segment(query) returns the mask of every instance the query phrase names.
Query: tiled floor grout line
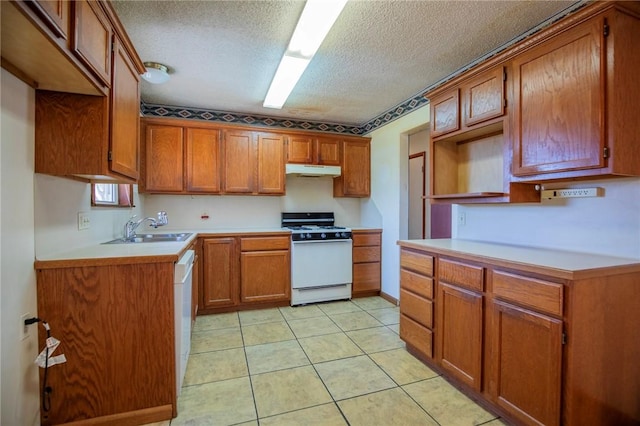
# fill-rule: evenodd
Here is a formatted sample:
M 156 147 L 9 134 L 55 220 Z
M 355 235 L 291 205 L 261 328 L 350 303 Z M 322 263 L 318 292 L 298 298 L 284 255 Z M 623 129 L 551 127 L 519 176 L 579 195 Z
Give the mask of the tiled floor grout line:
M 242 345 L 244 355 L 245 357 L 245 361 L 247 369 L 247 373 L 249 380 L 249 386 L 250 386 L 253 403 L 256 416 L 256 422 L 260 425 L 259 418 L 259 413 L 257 408 L 257 404 L 253 384 L 251 373 L 249 366 L 249 362 L 247 354 L 243 331 L 242 329 L 242 325 L 240 325 L 240 331 L 243 347 Z M 240 324 L 240 317 L 238 312 L 238 320 Z

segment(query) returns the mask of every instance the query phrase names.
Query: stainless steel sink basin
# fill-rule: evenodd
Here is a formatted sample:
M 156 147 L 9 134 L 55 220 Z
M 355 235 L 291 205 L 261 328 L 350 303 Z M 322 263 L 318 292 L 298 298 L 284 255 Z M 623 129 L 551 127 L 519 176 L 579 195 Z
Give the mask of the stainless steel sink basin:
M 189 238 L 193 234 L 189 233 L 168 233 L 164 234 L 141 234 L 137 235 L 134 239 L 130 240 L 126 240 L 123 238 L 116 239 L 103 244 L 130 244 L 141 243 L 164 242 L 179 242 L 184 241 Z

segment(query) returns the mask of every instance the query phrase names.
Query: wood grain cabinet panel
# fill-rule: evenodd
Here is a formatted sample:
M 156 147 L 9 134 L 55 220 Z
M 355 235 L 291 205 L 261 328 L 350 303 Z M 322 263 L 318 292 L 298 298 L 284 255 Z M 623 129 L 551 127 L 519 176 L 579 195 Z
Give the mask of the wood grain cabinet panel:
M 402 305 L 402 313 L 422 325 L 430 329 L 433 329 L 433 302 L 430 300 L 419 296 L 401 287 L 400 294 L 400 298 Z
M 73 40 L 73 51 L 88 69 L 98 77 L 106 87 L 111 85 L 111 47 L 113 32 L 111 25 L 106 16 L 99 3 L 95 1 L 83 0 L 77 0 L 72 2 L 72 6 L 75 20 L 75 28 Z
M 340 140 L 336 138 L 324 137 L 315 137 L 316 147 L 316 155 L 317 153 L 316 162 L 320 165 L 329 165 L 340 166 Z
M 502 302 L 494 301 L 491 311 L 491 330 L 493 341 L 492 359 L 494 375 L 490 377 L 491 387 L 495 389 L 495 399 L 497 404 L 524 424 L 556 426 L 560 424 L 562 347 L 562 321 Z
M 352 230 L 353 245 L 352 254 L 353 267 L 352 274 L 352 295 L 353 297 L 379 294 L 381 286 L 381 230 Z
M 597 18 L 561 34 L 548 42 L 521 55 L 513 60 L 514 78 L 514 175 L 518 176 L 590 168 L 604 167 L 604 136 L 605 110 L 602 104 L 605 92 L 606 76 L 602 57 L 607 54 L 603 41 L 604 22 L 602 18 Z
M 505 83 L 506 75 L 503 67 L 499 66 L 493 70 L 483 73 L 462 85 L 463 106 L 464 110 L 463 116 L 463 124 L 466 128 L 484 121 L 504 115 L 505 97 Z
M 369 140 L 364 141 L 344 140 L 342 144 L 342 154 L 341 164 L 342 172 L 341 176 L 334 178 L 334 197 L 369 197 L 370 193 L 370 144 Z
M 492 287 L 492 291 L 495 296 L 504 300 L 513 302 L 557 317 L 561 317 L 563 312 L 563 284 L 551 282 L 502 271 L 493 271 L 491 281 Z
M 258 194 L 279 195 L 285 195 L 285 145 L 284 136 L 277 134 L 257 133 L 257 173 L 258 177 L 257 190 Z
M 292 135 L 287 137 L 287 163 L 329 165 L 340 165 L 340 139 L 335 137 L 316 137 L 308 135 Z
M 433 276 L 433 268 L 434 260 L 433 256 L 417 251 L 405 248 L 401 248 L 400 257 L 400 266 L 405 269 L 413 271 L 429 277 Z
M 401 313 L 400 318 L 400 338 L 409 343 L 419 351 L 419 353 L 429 358 L 433 358 L 433 332 L 405 315 Z
M 201 298 L 201 303 L 204 309 L 211 308 L 235 306 L 239 303 L 238 256 L 237 245 L 236 238 L 207 238 L 203 239 L 203 270 Z
M 437 96 L 430 100 L 431 110 L 431 137 L 437 137 L 460 129 L 460 107 L 459 88 L 454 89 Z
M 48 28 L 59 38 L 68 39 L 69 29 L 69 2 L 65 0 L 33 0 L 24 2 L 34 10 Z
M 127 51 L 118 37 L 114 37 L 113 54 L 113 67 L 112 74 L 113 80 L 111 89 L 110 106 L 110 123 L 111 127 L 110 148 L 110 170 L 137 180 L 139 176 L 140 160 L 139 138 L 140 130 L 140 122 L 139 118 L 140 102 L 139 75 Z
M 149 192 L 160 191 L 162 192 L 169 191 L 179 192 L 183 190 L 183 147 L 184 129 L 181 127 L 157 125 L 147 125 L 145 131 L 146 135 L 145 150 L 145 175 L 144 190 Z
M 220 148 L 220 132 L 218 129 L 200 128 L 186 128 L 186 141 L 185 154 L 186 180 L 185 191 L 190 192 L 219 193 L 221 189 L 220 178 L 221 163 Z
M 167 420 L 176 414 L 176 380 L 174 342 L 174 266 L 173 262 L 37 269 L 37 288 L 38 316 L 47 320 L 53 333 L 61 342 L 56 354 L 65 354 L 67 362 L 48 370 L 47 383 L 52 389 L 49 413 L 41 412 L 41 425 L 65 424 L 78 421 L 88 424 L 106 424 L 108 418 L 119 419 L 121 424 L 135 424 Z M 44 347 L 46 336 L 44 328 L 38 327 L 39 347 Z
M 482 292 L 484 289 L 484 267 L 473 265 L 453 260 L 440 258 L 438 261 L 438 271 L 439 280 L 465 287 Z
M 482 382 L 483 342 L 483 298 L 482 294 L 471 291 L 444 283 L 439 281 L 437 298 L 438 320 L 437 324 L 438 336 L 437 357 L 443 369 L 473 389 L 480 391 Z
M 256 185 L 256 176 L 255 172 L 256 166 L 256 146 L 254 133 L 249 131 L 231 130 L 230 129 L 223 132 L 223 185 L 225 193 L 250 193 L 254 192 Z
M 249 303 L 273 301 L 286 301 L 290 300 L 290 292 L 291 288 L 290 279 L 290 252 L 287 250 L 274 250 L 268 251 L 242 252 L 241 257 L 241 303 Z
M 433 279 L 425 276 L 405 269 L 401 269 L 400 274 L 401 288 L 405 289 L 422 297 L 429 299 L 434 299 L 434 290 Z

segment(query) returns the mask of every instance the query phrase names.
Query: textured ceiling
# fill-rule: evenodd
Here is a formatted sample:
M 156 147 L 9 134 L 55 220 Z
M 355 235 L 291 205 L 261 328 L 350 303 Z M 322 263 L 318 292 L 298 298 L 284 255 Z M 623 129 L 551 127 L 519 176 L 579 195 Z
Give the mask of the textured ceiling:
M 263 99 L 304 5 L 302 1 L 116 1 L 114 6 L 142 60 L 159 62 L 169 66 L 172 79 L 163 85 L 142 84 L 142 101 L 149 103 L 327 122 L 361 125 L 417 94 L 480 57 L 501 46 L 575 3 L 568 1 L 349 1 L 341 15 L 284 106 L 281 110 L 262 108 Z

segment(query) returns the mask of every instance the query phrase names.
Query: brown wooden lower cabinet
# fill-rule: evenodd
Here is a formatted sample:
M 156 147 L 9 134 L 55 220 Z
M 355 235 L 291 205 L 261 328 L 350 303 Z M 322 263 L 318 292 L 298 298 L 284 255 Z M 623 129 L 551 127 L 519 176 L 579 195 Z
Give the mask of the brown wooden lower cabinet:
M 490 308 L 491 324 L 491 334 L 494 340 L 491 359 L 492 367 L 492 375 L 489 379 L 492 392 L 495 396 L 495 402 L 521 422 L 531 424 L 558 425 L 560 420 L 562 349 L 562 321 L 500 301 L 493 301 Z
M 381 289 L 381 236 L 382 230 L 378 229 L 369 229 L 365 230 L 352 230 L 353 246 L 353 250 L 352 254 L 353 260 L 353 272 L 352 297 L 365 296 L 369 296 L 379 294 Z
M 461 381 L 476 390 L 480 390 L 482 377 L 482 340 L 483 318 L 483 298 L 481 294 L 444 283 L 440 283 L 437 301 L 439 315 L 436 323 L 438 329 L 437 338 L 438 344 L 436 353 L 442 368 Z
M 423 240 L 417 241 L 400 241 L 400 335 L 409 350 L 461 390 L 515 425 L 640 425 L 640 340 L 637 335 L 640 317 L 640 263 L 632 260 L 549 250 L 547 254 L 527 248 L 485 243 L 467 243 L 455 240 Z M 523 258 L 538 258 L 547 263 L 525 263 Z M 429 326 L 429 311 L 435 313 L 433 326 Z M 514 261 L 510 254 L 517 251 L 519 257 Z M 494 256 L 502 250 L 504 258 Z
M 176 380 L 174 342 L 174 264 L 171 260 L 158 263 L 100 265 L 99 260 L 95 266 L 51 267 L 36 261 L 38 316 L 47 321 L 51 329 L 51 335 L 61 342 L 54 355 L 64 354 L 67 362 L 47 368 L 47 385 L 51 387 L 50 410 L 41 412 L 41 425 L 49 425 L 83 421 L 87 424 L 142 424 L 168 420 L 176 415 Z M 38 327 L 39 347 L 44 347 L 46 335 L 43 327 Z M 39 369 L 41 385 L 43 380 L 43 369 Z
M 205 236 L 201 238 L 203 255 L 202 264 L 201 296 L 199 312 L 204 314 L 241 309 L 267 303 L 288 304 L 290 300 L 291 285 L 290 280 L 290 233 L 257 233 L 244 235 Z

